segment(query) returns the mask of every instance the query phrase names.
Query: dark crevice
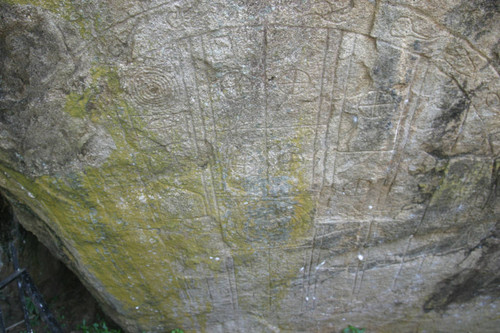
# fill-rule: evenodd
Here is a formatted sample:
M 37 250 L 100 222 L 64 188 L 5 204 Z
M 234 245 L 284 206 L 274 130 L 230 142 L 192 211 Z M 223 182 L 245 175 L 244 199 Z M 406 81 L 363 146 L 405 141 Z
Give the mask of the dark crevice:
M 493 297 L 500 297 L 500 223 L 497 223 L 494 230 L 477 245 L 471 250 L 478 249 L 482 251 L 481 256 L 474 267 L 465 269 L 443 280 L 435 286 L 435 290 L 423 305 L 424 312 L 434 311 L 441 312 L 446 310 L 451 304 L 458 303 L 458 304 L 467 302 L 480 295 L 487 295 Z
M 8 248 L 9 241 L 14 241 L 19 256 L 20 268 L 26 268 L 43 297 L 48 304 L 50 309 L 65 332 L 76 331 L 77 327 L 85 320 L 87 324 L 96 322 L 105 321 L 109 327 L 117 326 L 104 315 L 97 302 L 86 289 L 75 274 L 68 269 L 61 261 L 57 260 L 43 244 L 38 241 L 37 237 L 18 224 L 13 223 L 14 218 L 9 201 L 0 193 L 0 281 L 14 272 L 12 261 Z M 14 327 L 7 332 L 21 332 L 26 330 L 23 319 L 23 314 L 20 302 L 16 283 L 11 283 L 0 291 L 0 307 L 2 311 L 5 327 Z M 35 332 L 49 332 L 33 307 L 31 309 L 32 321 L 31 323 Z

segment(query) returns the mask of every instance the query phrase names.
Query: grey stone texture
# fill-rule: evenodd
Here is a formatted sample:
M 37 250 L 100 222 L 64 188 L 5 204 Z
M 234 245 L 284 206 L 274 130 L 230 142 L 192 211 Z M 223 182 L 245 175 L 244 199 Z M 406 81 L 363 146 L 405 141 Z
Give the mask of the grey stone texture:
M 188 0 L 178 1 L 112 0 L 106 1 L 0 0 L 0 189 L 12 204 L 21 223 L 30 230 L 78 275 L 111 316 L 128 332 L 164 332 L 178 326 L 189 332 L 336 332 L 350 324 L 376 332 L 494 331 L 499 325 L 500 272 L 498 223 L 500 215 L 500 11 L 498 1 L 478 0 L 335 0 Z

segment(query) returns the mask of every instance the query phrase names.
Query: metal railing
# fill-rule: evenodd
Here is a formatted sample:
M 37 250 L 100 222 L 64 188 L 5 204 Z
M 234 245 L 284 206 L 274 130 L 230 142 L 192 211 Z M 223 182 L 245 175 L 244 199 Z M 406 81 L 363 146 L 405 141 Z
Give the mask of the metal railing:
M 53 315 L 50 311 L 47 304 L 38 290 L 26 269 L 19 266 L 17 251 L 12 240 L 9 244 L 9 248 L 12 258 L 14 268 L 14 272 L 0 282 L 0 290 L 4 288 L 9 284 L 16 281 L 19 295 L 19 299 L 22 309 L 27 333 L 34 333 L 30 323 L 30 315 L 27 306 L 25 297 L 28 296 L 36 308 L 41 319 L 47 326 L 48 330 L 52 333 L 62 333 L 63 331 Z M 6 330 L 1 309 L 0 310 L 0 333 L 6 333 Z

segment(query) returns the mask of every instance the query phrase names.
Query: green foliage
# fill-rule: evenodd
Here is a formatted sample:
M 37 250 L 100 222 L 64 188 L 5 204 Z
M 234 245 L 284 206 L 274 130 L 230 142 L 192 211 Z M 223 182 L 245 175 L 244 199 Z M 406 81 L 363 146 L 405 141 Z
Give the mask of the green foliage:
M 76 328 L 80 330 L 84 333 L 121 333 L 121 331 L 119 330 L 113 329 L 109 329 L 104 321 L 100 323 L 95 323 L 91 325 L 87 325 L 85 320 L 83 320 L 82 324 Z
M 85 319 L 83 320 L 81 325 L 76 328 L 83 333 L 123 333 L 118 329 L 112 329 L 108 328 L 106 323 L 103 320 L 99 323 L 87 324 Z M 30 298 L 26 297 L 26 306 L 28 311 L 30 315 L 30 323 L 33 328 L 39 327 L 41 323 L 40 316 L 37 311 L 36 307 Z M 172 333 L 185 333 L 182 329 L 177 328 L 169 332 Z M 60 321 L 65 319 L 64 316 L 59 316 Z M 21 333 L 28 333 L 25 331 L 21 331 Z
M 347 325 L 349 326 L 343 330 L 342 333 L 364 333 L 366 329 L 364 328 L 357 328 L 351 325 Z
M 44 331 L 44 332 L 48 330 L 47 326 L 43 322 L 37 308 L 30 297 L 25 297 L 26 308 L 28 312 L 30 320 L 30 325 L 34 330 L 35 332 Z M 65 316 L 60 314 L 56 311 L 57 320 L 63 330 L 67 325 L 63 321 L 65 320 Z M 22 333 L 28 333 L 24 330 L 19 332 Z
M 185 332 L 181 329 L 177 329 L 177 328 L 169 332 L 172 333 L 183 333 Z M 143 333 L 147 333 L 144 331 L 140 332 Z
M 30 322 L 31 327 L 35 327 L 39 326 L 41 322 L 40 317 L 40 316 L 36 307 L 32 300 L 28 297 L 25 297 L 25 302 L 27 310 L 29 314 Z

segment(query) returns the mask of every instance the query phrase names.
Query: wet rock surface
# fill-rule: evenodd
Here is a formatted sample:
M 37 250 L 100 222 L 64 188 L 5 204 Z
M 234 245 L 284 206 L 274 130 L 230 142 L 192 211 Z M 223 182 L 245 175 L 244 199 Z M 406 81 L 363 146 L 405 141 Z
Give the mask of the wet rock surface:
M 1 0 L 0 9 L 0 188 L 13 206 L 20 221 L 83 280 L 108 314 L 127 331 L 163 332 L 174 327 L 207 332 L 268 331 L 336 331 L 352 323 L 376 331 L 392 330 L 493 329 L 498 326 L 498 251 L 500 124 L 498 37 L 500 33 L 498 5 L 493 1 L 266 1 L 28 1 Z

